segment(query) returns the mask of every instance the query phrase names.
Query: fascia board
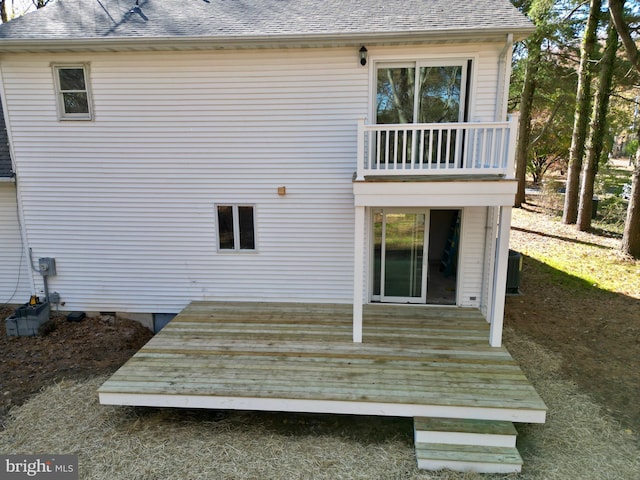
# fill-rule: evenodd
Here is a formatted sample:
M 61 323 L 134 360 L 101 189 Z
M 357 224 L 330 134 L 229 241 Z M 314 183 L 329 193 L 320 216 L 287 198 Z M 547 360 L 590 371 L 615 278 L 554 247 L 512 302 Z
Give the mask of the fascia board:
M 187 50 L 259 48 L 283 48 L 339 46 L 409 44 L 432 43 L 448 43 L 459 42 L 463 43 L 491 41 L 503 41 L 506 35 L 513 34 L 515 41 L 525 38 L 534 31 L 533 27 L 515 29 L 475 29 L 445 30 L 425 32 L 398 32 L 366 34 L 281 35 L 275 36 L 198 37 L 138 37 L 134 38 L 124 37 L 113 38 L 31 39 L 1 39 L 0 44 L 0 52 L 9 52 L 13 53 L 24 52 L 35 53 L 40 52 L 109 51 Z

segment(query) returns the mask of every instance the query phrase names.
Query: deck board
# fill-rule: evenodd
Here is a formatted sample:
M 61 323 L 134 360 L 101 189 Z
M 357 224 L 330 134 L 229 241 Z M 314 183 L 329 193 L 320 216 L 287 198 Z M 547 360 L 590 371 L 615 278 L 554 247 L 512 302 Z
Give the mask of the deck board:
M 363 344 L 351 342 L 351 305 L 214 302 L 193 302 L 109 379 L 98 391 L 102 403 L 137 405 L 197 406 L 208 408 L 274 409 L 312 411 L 331 413 L 371 413 L 411 416 L 455 416 L 459 418 L 500 419 L 515 421 L 544 421 L 546 407 L 506 349 L 489 347 L 489 326 L 475 309 L 379 305 L 364 306 Z

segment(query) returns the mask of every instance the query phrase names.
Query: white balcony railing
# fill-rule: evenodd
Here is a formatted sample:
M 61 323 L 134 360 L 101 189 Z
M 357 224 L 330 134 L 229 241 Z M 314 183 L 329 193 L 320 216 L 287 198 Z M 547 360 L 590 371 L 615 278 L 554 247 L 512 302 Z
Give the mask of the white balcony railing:
M 358 122 L 358 157 L 357 180 L 364 180 L 364 176 L 385 175 L 476 175 L 487 174 L 500 175 L 510 178 L 514 177 L 515 144 L 518 120 L 517 116 L 512 116 L 508 122 L 487 122 L 366 125 L 363 119 Z

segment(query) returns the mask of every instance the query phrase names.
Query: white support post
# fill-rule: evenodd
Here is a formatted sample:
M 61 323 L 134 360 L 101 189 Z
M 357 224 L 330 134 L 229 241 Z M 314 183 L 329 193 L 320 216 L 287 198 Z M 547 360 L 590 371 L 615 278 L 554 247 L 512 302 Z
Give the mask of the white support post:
M 508 206 L 500 207 L 498 235 L 496 245 L 496 249 L 493 294 L 491 310 L 492 314 L 490 330 L 490 345 L 493 347 L 500 347 L 502 343 L 502 336 L 504 316 L 504 311 L 509 248 L 509 239 L 512 211 L 512 207 Z
M 499 207 L 487 207 L 487 222 L 486 227 L 488 231 L 489 239 L 487 242 L 488 247 L 490 250 L 487 265 L 490 270 L 486 287 L 488 291 L 486 295 L 487 309 L 486 319 L 488 323 L 491 323 L 493 317 L 494 307 L 493 295 L 494 287 L 494 281 L 496 270 L 496 261 L 497 245 L 496 241 L 497 235 L 498 215 Z
M 357 128 L 357 162 L 356 181 L 364 181 L 365 159 L 365 118 L 360 118 L 362 119 L 358 119 Z
M 354 253 L 354 280 L 353 303 L 353 343 L 362 343 L 363 317 L 363 310 L 364 270 L 365 209 L 365 206 L 355 206 Z

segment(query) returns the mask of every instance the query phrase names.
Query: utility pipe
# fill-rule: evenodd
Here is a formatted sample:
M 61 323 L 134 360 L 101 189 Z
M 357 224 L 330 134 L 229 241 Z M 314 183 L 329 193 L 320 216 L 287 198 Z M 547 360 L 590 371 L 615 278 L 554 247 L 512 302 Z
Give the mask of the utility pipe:
M 496 103 L 495 118 L 496 121 L 501 121 L 505 119 L 507 109 L 508 93 L 507 86 L 511 71 L 511 65 L 510 67 L 513 44 L 513 33 L 508 33 L 506 39 L 505 44 L 499 55 L 498 66 L 498 78 Z M 509 62 L 506 61 L 508 57 Z

